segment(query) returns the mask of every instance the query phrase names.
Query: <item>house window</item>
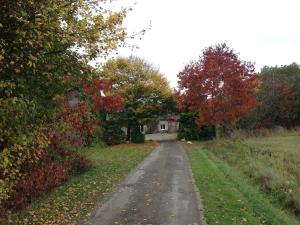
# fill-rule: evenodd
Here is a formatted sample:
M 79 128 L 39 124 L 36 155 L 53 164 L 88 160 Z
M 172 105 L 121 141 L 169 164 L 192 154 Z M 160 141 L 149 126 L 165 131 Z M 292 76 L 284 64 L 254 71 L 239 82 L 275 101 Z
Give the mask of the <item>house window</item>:
M 143 134 L 144 130 L 144 126 L 142 125 L 140 125 L 140 130 Z
M 160 127 L 161 130 L 165 130 L 166 128 L 165 129 L 165 124 L 161 124 Z

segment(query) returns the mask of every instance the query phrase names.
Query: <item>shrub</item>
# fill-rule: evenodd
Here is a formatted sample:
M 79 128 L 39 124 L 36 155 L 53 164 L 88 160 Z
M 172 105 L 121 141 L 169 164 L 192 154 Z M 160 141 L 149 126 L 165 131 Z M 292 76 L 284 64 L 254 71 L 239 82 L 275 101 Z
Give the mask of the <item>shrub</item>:
M 101 126 L 96 126 L 95 132 L 93 138 L 93 145 L 103 144 L 103 142 L 104 128 Z
M 198 116 L 198 114 L 194 112 L 182 112 L 181 115 L 180 119 L 180 123 L 177 136 L 179 138 L 177 139 L 196 140 L 207 140 L 212 139 L 215 135 L 215 133 L 214 126 L 204 126 L 200 128 L 197 125 L 195 121 Z
M 22 174 L 24 174 L 18 182 L 14 187 L 11 193 L 9 198 L 0 206 L 0 217 L 4 217 L 8 215 L 7 211 L 10 210 L 14 211 L 15 210 L 22 209 L 40 196 L 47 193 L 52 189 L 68 179 L 72 173 L 79 173 L 85 170 L 90 166 L 91 162 L 82 156 L 77 153 L 60 149 L 49 149 L 47 154 L 37 163 L 32 163 L 28 162 L 22 169 Z
M 145 135 L 141 132 L 139 126 L 137 126 L 133 128 L 131 132 L 131 141 L 134 143 L 144 143 L 145 139 Z
M 292 209 L 297 216 L 300 216 L 300 191 L 298 190 L 293 190 L 291 189 L 287 199 L 285 203 L 285 206 L 288 208 Z
M 83 102 L 80 102 L 72 106 L 67 100 L 63 105 L 62 109 L 60 113 L 60 118 L 66 127 L 61 132 L 57 132 L 56 135 L 61 141 L 67 141 L 70 145 L 77 146 L 90 146 L 92 142 L 94 134 L 96 130 L 96 125 L 98 122 L 97 118 L 92 114 L 87 103 Z
M 124 143 L 125 139 L 125 135 L 124 131 L 123 131 L 118 123 L 110 121 L 111 122 L 106 122 L 105 127 L 104 125 L 103 138 L 104 142 L 108 145 L 115 145 L 119 144 Z
M 61 162 L 57 162 L 47 159 L 33 167 L 24 175 L 22 177 L 18 183 L 14 188 L 8 200 L 5 205 L 5 208 L 14 210 L 16 209 L 20 209 L 24 207 L 38 197 L 53 188 L 57 186 L 64 181 L 68 179 L 69 175 L 69 166 Z
M 82 173 L 88 169 L 91 164 L 91 161 L 87 159 L 83 156 L 79 154 L 72 153 L 70 159 L 68 161 L 71 167 L 71 172 L 74 174 L 78 174 Z

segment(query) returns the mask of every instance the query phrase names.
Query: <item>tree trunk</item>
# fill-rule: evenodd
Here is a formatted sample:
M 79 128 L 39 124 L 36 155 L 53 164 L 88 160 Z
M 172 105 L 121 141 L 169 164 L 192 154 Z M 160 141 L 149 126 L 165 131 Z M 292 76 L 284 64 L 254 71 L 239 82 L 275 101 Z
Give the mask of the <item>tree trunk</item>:
M 126 140 L 129 141 L 130 141 L 131 135 L 131 127 L 129 123 L 127 126 L 127 135 Z
M 216 122 L 215 125 L 215 136 L 217 140 L 219 140 L 221 136 L 221 132 L 219 123 Z

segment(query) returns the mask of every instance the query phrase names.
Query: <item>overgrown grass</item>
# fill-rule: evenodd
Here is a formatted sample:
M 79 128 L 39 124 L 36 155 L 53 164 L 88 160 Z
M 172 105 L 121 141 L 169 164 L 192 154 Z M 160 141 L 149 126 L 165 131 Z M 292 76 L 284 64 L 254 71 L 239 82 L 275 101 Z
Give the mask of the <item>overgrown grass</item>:
M 204 206 L 204 214 L 208 224 L 236 225 L 240 224 L 257 225 L 261 224 L 276 225 L 299 225 L 300 223 L 294 216 L 281 210 L 269 201 L 264 194 L 250 184 L 248 180 L 240 173 L 236 171 L 225 163 L 225 162 L 219 159 L 211 152 L 203 149 L 201 145 L 196 144 L 194 145 L 186 145 L 187 151 L 196 183 L 200 191 Z
M 285 208 L 290 210 L 298 216 L 300 216 L 300 147 L 300 132 L 286 132 L 279 135 L 273 135 L 266 137 L 262 137 L 248 138 L 244 140 L 240 139 L 204 142 L 203 147 L 209 150 L 221 159 L 227 162 L 228 164 L 241 171 L 256 185 L 278 203 L 282 205 Z
M 57 224 L 61 225 L 66 224 L 74 224 L 89 215 L 90 212 L 97 202 L 103 198 L 104 194 L 111 191 L 114 185 L 118 183 L 122 179 L 148 155 L 155 148 L 155 143 L 151 142 L 148 142 L 144 144 L 127 144 L 110 147 L 92 147 L 94 148 L 84 150 L 84 154 L 93 162 L 92 166 L 84 173 L 80 175 L 72 177 L 69 181 L 54 190 L 49 194 L 41 198 L 35 202 L 29 207 L 21 212 L 12 216 L 10 223 L 13 224 L 25 224 L 44 225 Z

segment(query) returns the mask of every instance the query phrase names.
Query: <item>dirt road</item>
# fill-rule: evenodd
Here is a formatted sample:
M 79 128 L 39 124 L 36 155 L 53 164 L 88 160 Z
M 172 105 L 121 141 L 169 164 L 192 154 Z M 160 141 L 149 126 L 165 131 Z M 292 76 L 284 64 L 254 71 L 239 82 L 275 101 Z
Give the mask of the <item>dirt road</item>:
M 194 186 L 187 158 L 184 149 L 174 140 L 168 141 L 161 141 L 159 147 L 148 158 L 144 160 L 136 170 L 130 175 L 110 194 L 101 202 L 97 208 L 92 214 L 88 224 L 99 225 L 106 225 L 125 224 L 132 225 L 136 224 L 159 225 L 179 225 L 202 224 L 202 216 L 199 198 Z

